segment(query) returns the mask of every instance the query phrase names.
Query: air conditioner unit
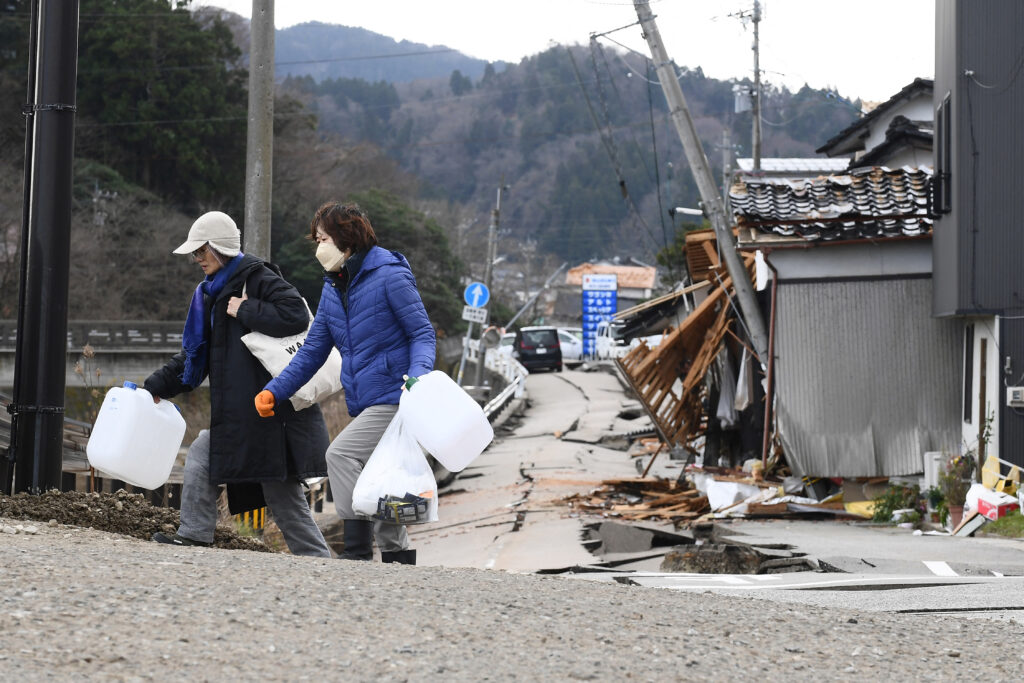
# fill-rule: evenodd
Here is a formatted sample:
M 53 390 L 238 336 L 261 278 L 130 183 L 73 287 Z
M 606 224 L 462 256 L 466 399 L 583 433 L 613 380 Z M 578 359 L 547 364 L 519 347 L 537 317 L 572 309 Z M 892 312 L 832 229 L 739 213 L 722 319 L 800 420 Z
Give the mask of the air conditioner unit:
M 1017 387 L 1007 387 L 1007 405 L 1011 407 L 1020 408 L 1024 408 L 1024 387 L 1019 386 Z

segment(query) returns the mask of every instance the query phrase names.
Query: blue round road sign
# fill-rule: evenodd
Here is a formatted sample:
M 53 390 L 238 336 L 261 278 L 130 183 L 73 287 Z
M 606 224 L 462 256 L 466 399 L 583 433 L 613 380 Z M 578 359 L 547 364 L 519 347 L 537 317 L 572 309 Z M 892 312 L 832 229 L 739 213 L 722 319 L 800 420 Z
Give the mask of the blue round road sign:
M 482 282 L 471 282 L 466 288 L 464 292 L 464 300 L 467 305 L 474 307 L 482 307 L 486 305 L 489 300 L 489 290 Z

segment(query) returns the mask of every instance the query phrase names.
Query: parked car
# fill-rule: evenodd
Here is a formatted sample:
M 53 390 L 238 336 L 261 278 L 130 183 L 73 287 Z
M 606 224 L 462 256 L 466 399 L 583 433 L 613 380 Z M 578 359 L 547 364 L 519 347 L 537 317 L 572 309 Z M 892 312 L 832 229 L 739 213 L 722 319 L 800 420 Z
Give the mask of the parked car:
M 516 332 L 513 347 L 513 356 L 529 371 L 542 368 L 561 371 L 563 366 L 563 358 L 557 329 L 553 327 L 534 326 L 521 328 Z
M 563 361 L 565 365 L 577 365 L 583 362 L 583 351 L 582 330 L 579 330 L 579 335 L 575 334 L 574 328 L 557 328 L 558 335 Z
M 511 357 L 513 352 L 513 347 L 516 335 L 515 333 L 509 332 L 501 335 L 497 349 L 498 354 L 504 356 Z
M 598 359 L 614 359 L 623 357 L 629 350 L 621 336 L 623 325 L 620 321 L 602 321 L 597 324 L 595 340 L 595 354 Z

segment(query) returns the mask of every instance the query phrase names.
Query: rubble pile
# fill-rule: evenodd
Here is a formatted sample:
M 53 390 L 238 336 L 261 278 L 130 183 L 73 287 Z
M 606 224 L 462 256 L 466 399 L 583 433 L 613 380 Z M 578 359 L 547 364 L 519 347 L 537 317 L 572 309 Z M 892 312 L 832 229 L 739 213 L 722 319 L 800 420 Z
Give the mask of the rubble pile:
M 570 507 L 576 510 L 634 521 L 653 519 L 672 522 L 677 527 L 700 517 L 710 511 L 707 497 L 685 483 L 664 479 L 625 478 L 621 479 L 604 480 L 599 487 L 586 494 L 576 494 L 566 499 Z

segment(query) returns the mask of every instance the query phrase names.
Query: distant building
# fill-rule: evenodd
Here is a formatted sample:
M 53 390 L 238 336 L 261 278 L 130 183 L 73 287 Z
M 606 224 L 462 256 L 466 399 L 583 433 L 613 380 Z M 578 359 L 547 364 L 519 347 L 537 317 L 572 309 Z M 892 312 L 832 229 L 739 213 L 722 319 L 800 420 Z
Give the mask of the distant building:
M 849 165 L 850 169 L 874 166 L 885 166 L 891 168 L 931 166 L 932 161 L 931 144 L 934 115 L 932 103 L 933 83 L 931 79 L 917 78 L 887 100 L 880 104 L 826 142 L 815 152 L 832 157 L 855 155 Z
M 616 274 L 618 283 L 617 300 L 617 310 L 624 310 L 649 299 L 653 296 L 658 280 L 658 272 L 656 267 L 633 261 L 634 266 L 607 262 L 583 263 L 568 270 L 564 281 L 557 289 L 557 297 L 551 314 L 554 323 L 578 327 L 582 320 L 582 282 L 584 274 Z
M 738 173 L 767 178 L 794 179 L 822 176 L 845 172 L 850 160 L 846 158 L 807 157 L 809 158 L 761 158 L 760 170 L 754 171 L 753 158 L 737 158 Z

